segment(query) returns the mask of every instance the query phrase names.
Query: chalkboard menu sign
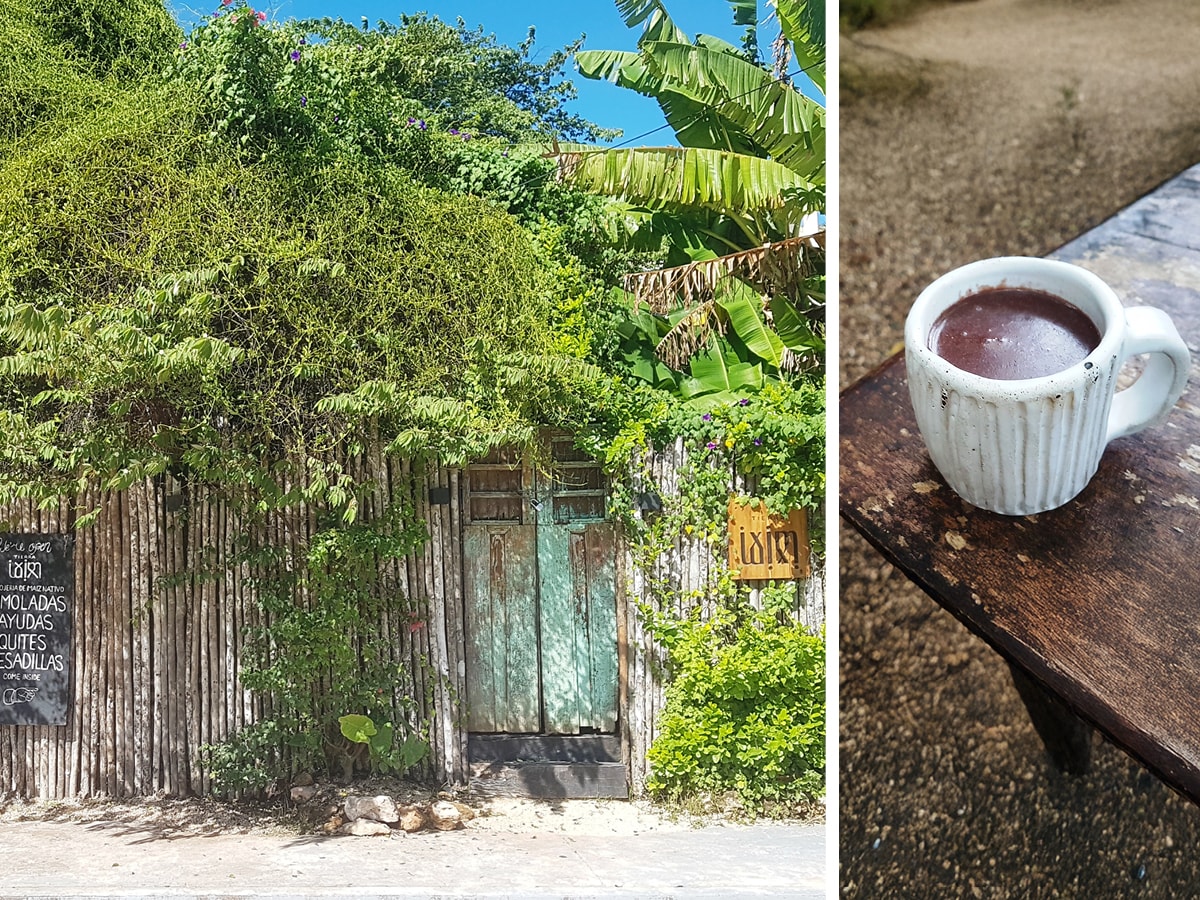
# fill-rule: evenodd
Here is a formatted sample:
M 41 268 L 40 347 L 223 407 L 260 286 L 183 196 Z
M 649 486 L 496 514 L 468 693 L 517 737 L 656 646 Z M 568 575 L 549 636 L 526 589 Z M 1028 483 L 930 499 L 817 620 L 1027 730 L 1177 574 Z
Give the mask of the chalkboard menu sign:
M 70 699 L 71 628 L 74 584 L 73 565 L 73 535 L 0 534 L 0 725 L 66 725 Z

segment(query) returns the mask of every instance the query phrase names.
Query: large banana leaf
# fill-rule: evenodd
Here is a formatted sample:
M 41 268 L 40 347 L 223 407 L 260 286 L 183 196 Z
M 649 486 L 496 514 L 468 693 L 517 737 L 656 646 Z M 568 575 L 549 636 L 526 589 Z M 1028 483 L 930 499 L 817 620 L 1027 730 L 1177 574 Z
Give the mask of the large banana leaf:
M 656 356 L 655 349 L 669 327 L 663 320 L 646 311 L 642 311 L 622 321 L 617 329 L 621 348 L 621 356 L 632 375 L 654 386 L 673 390 L 678 386 L 679 375 Z
M 684 96 L 732 123 L 769 156 L 812 181 L 823 168 L 825 160 L 825 111 L 821 105 L 804 96 L 792 86 L 773 78 L 770 73 L 730 53 L 708 46 L 661 42 L 647 42 L 642 45 L 642 56 L 652 60 L 652 69 L 675 94 Z
M 823 353 L 825 349 L 825 341 L 812 328 L 807 321 L 783 295 L 771 298 L 770 305 L 775 331 L 788 349 L 798 352 L 808 351 Z
M 643 41 L 639 53 L 599 50 L 576 53 L 580 73 L 587 78 L 610 81 L 657 99 L 682 146 L 727 150 L 770 157 L 811 180 L 823 170 L 825 159 L 825 112 L 821 105 L 806 97 L 789 84 L 774 79 L 770 73 L 736 55 L 736 47 L 703 35 L 698 46 L 683 42 Z
M 784 37 L 794 45 L 808 45 L 818 50 L 823 61 L 826 44 L 825 17 L 825 0 L 767 0 L 775 8 Z
M 764 148 L 758 147 L 739 126 L 720 116 L 711 104 L 700 101 L 666 80 L 655 70 L 651 60 L 643 54 L 624 51 L 595 50 L 576 53 L 576 60 L 580 74 L 587 78 L 609 81 L 657 100 L 680 145 L 724 150 L 762 156 L 768 155 Z
M 811 196 L 818 186 L 784 166 L 771 160 L 703 148 L 664 147 L 660 148 L 617 148 L 600 151 L 564 150 L 560 147 L 557 155 L 560 177 L 584 189 L 653 208 L 688 214 L 697 208 L 731 216 L 741 216 L 753 224 L 761 210 L 773 211 L 777 221 L 792 234 L 797 234 L 805 214 L 815 211 L 793 202 L 798 193 Z M 758 243 L 768 238 L 747 232 Z
M 779 336 L 768 327 L 759 312 L 761 300 L 758 294 L 741 281 L 727 282 L 726 291 L 717 299 L 717 303 L 728 316 L 730 327 L 752 353 L 777 370 L 781 365 L 784 349 L 784 345 Z
M 685 397 L 691 398 L 704 394 L 723 392 L 742 395 L 761 389 L 764 383 L 763 371 L 760 364 L 743 361 L 727 346 L 719 346 L 695 356 L 690 363 L 691 376 L 682 383 L 681 390 Z
M 615 0 L 618 10 L 627 27 L 632 28 L 643 25 L 643 39 L 652 40 L 688 40 L 688 36 L 677 28 L 669 16 L 661 0 Z
M 590 79 L 609 81 L 622 87 L 633 89 L 648 96 L 656 96 L 662 85 L 662 77 L 650 76 L 640 53 L 633 51 L 600 50 L 577 51 L 575 58 L 576 64 L 581 75 Z

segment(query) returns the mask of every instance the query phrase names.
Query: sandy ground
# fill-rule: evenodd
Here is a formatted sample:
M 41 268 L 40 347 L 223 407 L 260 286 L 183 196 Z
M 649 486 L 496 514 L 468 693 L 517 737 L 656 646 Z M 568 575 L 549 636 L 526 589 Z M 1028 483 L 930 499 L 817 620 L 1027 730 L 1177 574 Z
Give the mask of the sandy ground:
M 236 803 L 204 798 L 176 799 L 150 798 L 138 800 L 71 799 L 55 801 L 12 800 L 0 804 L 0 828 L 35 822 L 92 826 L 128 826 L 175 836 L 195 836 L 225 834 L 295 835 L 313 833 L 324 816 L 303 818 L 295 805 L 281 803 Z M 464 795 L 460 799 L 477 814 L 465 826 L 473 831 L 495 833 L 553 833 L 600 836 L 686 831 L 707 825 L 719 825 L 731 821 L 720 814 L 698 816 L 675 814 L 645 801 L 572 800 L 568 799 L 548 801 L 513 797 L 476 797 Z M 385 786 L 378 791 L 355 789 L 354 794 L 386 793 L 402 804 L 428 802 L 434 795 L 418 788 L 390 789 Z
M 733 821 L 720 815 L 674 816 L 643 802 L 571 800 L 542 801 L 457 795 L 478 813 L 462 830 L 364 837 L 328 836 L 286 804 L 234 804 L 202 799 L 187 800 L 0 802 L 0 898 L 171 898 L 260 897 L 269 900 L 326 900 L 331 897 L 377 900 L 417 897 L 445 897 L 607 900 L 669 897 L 723 900 L 732 897 L 783 897 L 820 900 L 827 882 L 825 826 L 819 822 Z M 402 803 L 429 801 L 429 791 L 392 783 L 386 792 Z
M 841 382 L 848 385 L 898 348 L 907 308 L 923 285 L 954 265 L 997 254 L 1045 255 L 1200 158 L 1200 5 L 1190 0 L 969 0 L 931 8 L 907 23 L 843 37 L 840 98 Z M 1001 660 L 856 537 L 843 531 L 841 539 L 841 664 L 840 849 L 843 897 L 1169 897 L 1200 896 L 1200 809 L 1179 798 L 1121 752 L 1106 744 L 1096 746 L 1093 773 L 1075 779 L 1053 773 Z

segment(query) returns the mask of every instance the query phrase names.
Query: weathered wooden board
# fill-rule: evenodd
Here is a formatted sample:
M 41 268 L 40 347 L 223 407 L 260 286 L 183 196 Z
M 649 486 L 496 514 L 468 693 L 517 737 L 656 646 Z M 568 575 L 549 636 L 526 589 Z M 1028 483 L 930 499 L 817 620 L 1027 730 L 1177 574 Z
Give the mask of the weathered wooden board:
M 586 728 L 601 731 L 615 731 L 617 708 L 617 655 L 615 605 L 615 546 L 612 526 L 600 524 L 565 526 L 538 526 L 538 557 L 540 590 L 543 693 L 546 732 L 554 734 L 575 734 Z
M 1200 802 L 1200 718 L 1196 714 L 1196 685 L 1200 683 L 1200 600 L 1192 575 L 1200 558 L 1200 384 L 1195 377 L 1166 424 L 1111 443 L 1089 488 L 1063 508 L 1036 516 L 1009 518 L 974 509 L 951 492 L 930 462 L 909 405 L 903 360 L 899 355 L 843 394 L 840 413 L 841 514 L 922 588 L 1031 678 L 1189 797 Z M 1200 363 L 1200 174 L 1194 168 L 1055 254 L 1092 270 L 1109 282 L 1126 303 L 1155 305 L 1167 310 Z
M 483 732 L 535 732 L 539 730 L 539 704 L 536 530 L 533 526 L 499 525 L 465 527 L 463 540 L 468 730 Z

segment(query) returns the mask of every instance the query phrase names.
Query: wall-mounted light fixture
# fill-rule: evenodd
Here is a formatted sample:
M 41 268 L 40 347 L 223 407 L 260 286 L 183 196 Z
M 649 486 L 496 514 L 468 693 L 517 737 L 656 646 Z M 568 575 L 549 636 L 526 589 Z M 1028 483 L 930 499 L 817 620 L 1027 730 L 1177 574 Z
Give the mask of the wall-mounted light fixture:
M 662 499 L 655 490 L 651 489 L 650 490 L 639 492 L 636 496 L 635 503 L 636 507 L 644 516 L 661 514 L 663 510 L 663 506 Z

